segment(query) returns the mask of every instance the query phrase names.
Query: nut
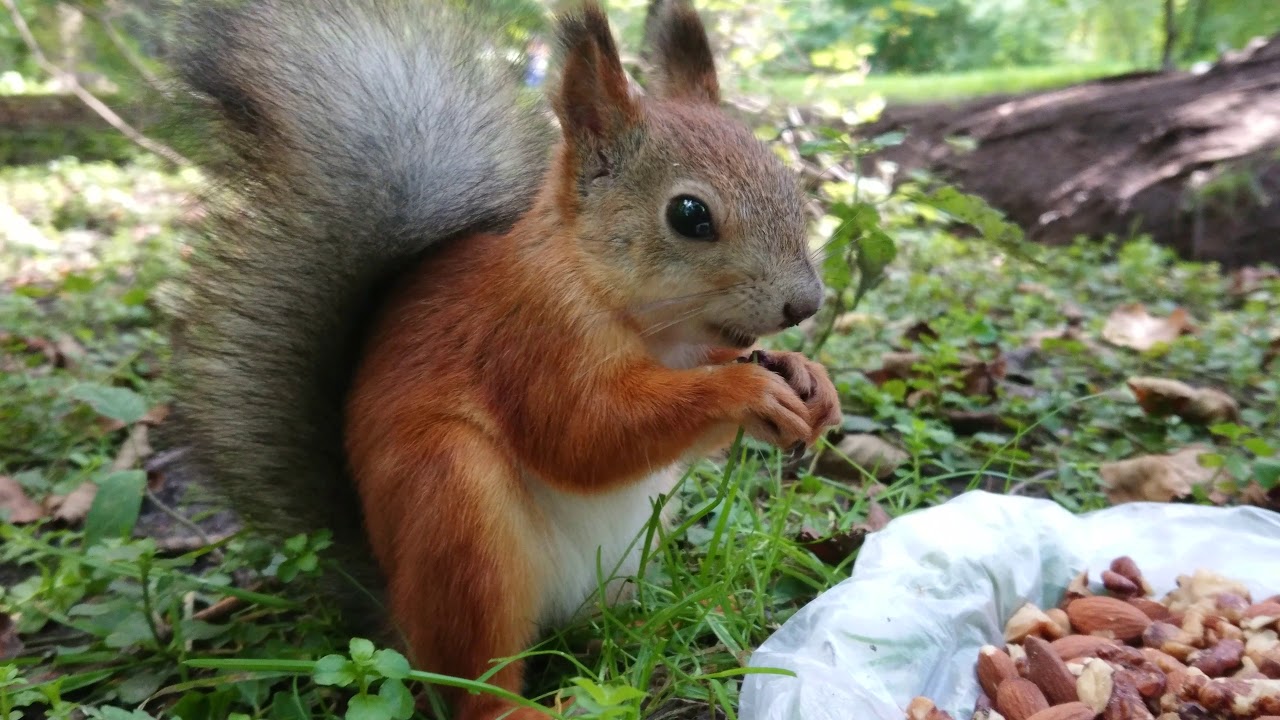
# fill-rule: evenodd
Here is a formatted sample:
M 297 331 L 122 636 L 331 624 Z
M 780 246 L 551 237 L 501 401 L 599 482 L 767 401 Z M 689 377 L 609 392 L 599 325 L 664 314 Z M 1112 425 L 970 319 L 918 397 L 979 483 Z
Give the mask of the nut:
M 1142 597 L 1127 598 L 1127 602 L 1140 610 L 1154 621 L 1166 621 L 1171 617 L 1171 613 L 1166 606 L 1159 602 Z
M 1280 619 L 1280 602 L 1270 600 L 1265 602 L 1250 606 L 1244 611 L 1241 625 L 1244 630 L 1259 630 L 1275 623 Z
M 1239 623 L 1245 612 L 1250 606 L 1248 601 L 1242 596 L 1235 593 L 1226 592 L 1217 596 L 1216 601 L 1216 609 L 1219 615 L 1233 623 Z
M 1017 643 L 1032 635 L 1042 636 L 1057 632 L 1057 625 L 1042 609 L 1031 603 L 1027 603 L 1017 610 L 1005 625 L 1005 641 L 1013 643 Z
M 1091 658 L 1085 662 L 1084 668 L 1077 680 L 1077 691 L 1079 699 L 1097 713 L 1102 713 L 1107 705 L 1113 692 L 1113 675 L 1115 671 L 1109 664 L 1102 660 L 1095 658 Z
M 1124 577 L 1138 587 L 1142 595 L 1149 595 L 1153 593 L 1152 589 L 1145 579 L 1141 571 L 1131 557 L 1127 556 L 1121 556 L 1114 559 L 1110 565 L 1110 571 Z
M 1238 640 L 1230 639 L 1224 639 L 1208 649 L 1194 653 L 1188 658 L 1191 666 L 1202 671 L 1211 678 L 1224 676 L 1240 667 L 1244 653 L 1244 644 Z
M 1209 710 L 1224 713 L 1229 712 L 1241 717 L 1249 717 L 1260 714 L 1280 714 L 1280 680 L 1241 680 L 1220 678 L 1210 680 L 1199 690 L 1198 697 L 1199 703 Z
M 1067 668 L 1065 662 L 1057 654 L 1047 640 L 1035 637 L 1028 637 L 1025 643 L 1028 661 L 1028 678 L 1040 688 L 1051 705 L 1058 705 L 1078 701 L 1079 697 L 1076 688 L 1076 679 Z
M 1037 713 L 1049 707 L 1048 702 L 1041 690 L 1031 681 L 1021 678 L 1013 678 L 1003 682 L 998 689 L 996 699 L 996 708 L 1009 720 L 1027 720 Z
M 993 646 L 987 645 L 980 648 L 976 671 L 979 683 L 986 694 L 989 698 L 995 698 L 999 687 L 1005 680 L 1018 677 L 1019 673 L 1012 658 L 1002 650 Z
M 1094 596 L 1094 593 L 1089 589 L 1088 572 L 1082 572 L 1074 577 L 1069 583 L 1058 608 L 1064 609 L 1072 602 L 1081 598 Z
M 1141 593 L 1141 589 L 1139 585 L 1128 578 L 1118 573 L 1108 570 L 1102 572 L 1101 577 L 1104 587 L 1113 594 L 1122 598 L 1130 598 L 1139 596 Z
M 1204 610 L 1198 607 L 1194 607 L 1187 610 L 1183 618 L 1181 625 L 1182 629 L 1192 638 L 1191 644 L 1197 647 L 1205 648 L 1205 631 L 1204 622 L 1207 616 Z
M 1143 632 L 1142 641 L 1144 646 L 1159 650 L 1180 660 L 1185 660 L 1195 649 L 1193 645 L 1194 638 L 1180 627 L 1165 622 L 1154 622 Z
M 1153 720 L 1154 716 L 1147 707 L 1138 689 L 1136 682 L 1128 670 L 1116 671 L 1113 677 L 1113 690 L 1102 714 L 1104 720 Z
M 1109 633 L 1118 640 L 1127 641 L 1139 637 L 1153 623 L 1149 617 L 1133 606 L 1121 600 L 1103 596 L 1077 599 L 1067 606 L 1066 611 L 1072 624 L 1079 632 L 1090 634 L 1102 632 Z
M 1066 661 L 1095 656 L 1101 648 L 1118 645 L 1116 640 L 1087 635 L 1069 635 L 1052 642 L 1051 645 L 1060 658 Z
M 1088 706 L 1079 702 L 1071 702 L 1051 707 L 1041 711 L 1032 716 L 1029 720 L 1093 720 L 1097 714 Z
M 1057 631 L 1051 634 L 1046 634 L 1047 639 L 1055 640 L 1070 635 L 1073 631 L 1070 621 L 1065 611 L 1059 608 L 1052 608 L 1045 611 L 1046 616 L 1058 627 Z
M 1244 641 L 1244 632 L 1241 628 L 1219 615 L 1211 615 L 1206 617 L 1204 623 L 1206 644 L 1213 645 L 1224 639 Z
M 923 697 L 916 697 L 909 703 L 906 713 L 908 720 L 954 720 L 951 715 L 936 707 L 935 703 L 930 699 Z
M 1141 651 L 1145 659 L 1151 663 L 1164 673 L 1169 674 L 1179 671 L 1186 672 L 1187 666 L 1177 659 L 1170 655 L 1159 650 L 1151 648 L 1143 648 Z
M 1165 600 L 1172 613 L 1177 614 L 1183 613 L 1196 606 L 1206 609 L 1213 609 L 1216 605 L 1216 598 L 1223 593 L 1232 593 L 1251 601 L 1251 596 L 1247 587 L 1208 570 L 1200 569 L 1189 575 L 1178 576 L 1176 580 L 1178 587 L 1167 595 Z

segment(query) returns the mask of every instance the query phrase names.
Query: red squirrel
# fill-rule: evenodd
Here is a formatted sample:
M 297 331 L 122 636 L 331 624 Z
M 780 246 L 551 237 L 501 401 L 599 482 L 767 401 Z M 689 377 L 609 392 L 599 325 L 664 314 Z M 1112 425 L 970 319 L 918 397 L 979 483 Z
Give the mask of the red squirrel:
M 816 314 L 825 293 L 808 246 L 803 195 L 792 172 L 745 127 L 722 110 L 714 57 L 699 15 L 685 0 L 655 0 L 646 27 L 647 70 L 642 91 L 625 74 L 605 13 L 591 1 L 556 19 L 558 79 L 546 94 L 552 114 L 530 97 L 488 39 L 485 20 L 447 3 L 258 0 L 239 4 L 199 3 L 185 19 L 176 68 L 201 116 L 217 184 L 209 196 L 209 228 L 193 253 L 186 309 L 175 343 L 177 415 L 196 467 L 251 527 L 275 535 L 328 528 L 339 559 L 362 582 L 376 586 L 411 663 L 426 670 L 474 680 L 591 601 L 598 588 L 597 561 L 620 570 L 606 592 L 617 602 L 637 569 L 639 549 L 627 549 L 650 521 L 651 500 L 670 491 L 688 463 L 729 445 L 738 430 L 784 449 L 811 445 L 840 418 L 837 394 L 824 368 L 797 353 L 766 352 L 764 363 L 742 362 L 760 340 Z M 531 719 L 542 715 L 493 696 L 444 691 L 458 720 Z M 514 661 L 488 680 L 514 693 L 522 691 L 522 665 Z

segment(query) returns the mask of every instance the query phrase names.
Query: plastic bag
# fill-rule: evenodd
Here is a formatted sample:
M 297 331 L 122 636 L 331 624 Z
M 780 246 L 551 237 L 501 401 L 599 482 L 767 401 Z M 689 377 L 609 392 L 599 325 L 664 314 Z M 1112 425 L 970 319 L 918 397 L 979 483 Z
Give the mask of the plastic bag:
M 1131 503 L 1076 516 L 1051 501 L 972 492 L 935 507 L 902 515 L 868 538 L 849 578 L 825 592 L 791 618 L 751 656 L 750 667 L 789 669 L 797 675 L 748 674 L 743 683 L 739 716 L 743 720 L 901 720 L 912 697 L 925 695 L 959 720 L 970 717 L 979 691 L 974 671 L 979 648 L 985 644 L 1003 645 L 1004 622 L 1026 601 L 1048 608 L 1057 604 L 1068 581 L 1087 569 L 1092 583 L 1117 555 L 1132 556 L 1159 596 L 1176 586 L 1176 577 L 1204 567 L 1246 584 L 1257 598 L 1280 592 L 1280 514 L 1252 507 L 1220 508 L 1179 504 Z

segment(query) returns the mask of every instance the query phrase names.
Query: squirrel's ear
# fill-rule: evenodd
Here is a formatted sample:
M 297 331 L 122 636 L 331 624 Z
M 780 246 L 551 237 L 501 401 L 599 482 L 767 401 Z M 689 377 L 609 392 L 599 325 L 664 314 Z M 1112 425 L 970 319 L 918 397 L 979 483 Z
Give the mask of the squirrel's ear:
M 721 100 L 714 59 L 706 32 L 700 17 L 688 0 L 651 0 L 645 26 L 645 53 L 649 66 L 649 86 L 656 97 L 716 104 Z
M 616 141 L 640 121 L 640 110 L 621 62 L 606 15 L 594 2 L 587 2 L 580 12 L 562 16 L 557 27 L 562 57 L 562 72 L 553 103 L 567 142 L 579 159 L 583 171 L 593 177 L 608 174 Z

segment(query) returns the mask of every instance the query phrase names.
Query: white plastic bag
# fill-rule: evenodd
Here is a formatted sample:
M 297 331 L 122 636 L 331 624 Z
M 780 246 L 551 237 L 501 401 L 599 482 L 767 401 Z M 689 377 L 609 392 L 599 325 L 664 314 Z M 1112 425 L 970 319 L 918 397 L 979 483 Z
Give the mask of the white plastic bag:
M 1051 501 L 971 491 L 939 506 L 902 515 L 868 539 L 849 578 L 827 591 L 791 618 L 751 656 L 751 667 L 789 669 L 796 677 L 754 673 L 744 679 L 739 716 L 743 720 L 903 720 L 906 705 L 914 696 L 926 695 L 959 720 L 970 716 L 979 691 L 974 673 L 978 650 L 984 644 L 1002 645 L 1004 621 L 1026 601 L 1051 608 L 1073 575 L 1088 569 L 1092 583 L 1117 555 L 1131 556 L 1159 595 L 1175 587 L 1176 577 L 1202 567 L 1245 583 L 1256 597 L 1280 593 L 1280 514 L 1252 507 L 1220 508 L 1179 504 L 1129 503 L 1077 517 Z

